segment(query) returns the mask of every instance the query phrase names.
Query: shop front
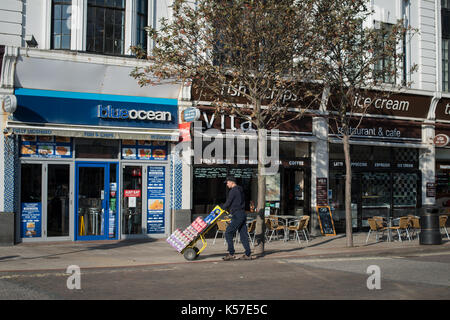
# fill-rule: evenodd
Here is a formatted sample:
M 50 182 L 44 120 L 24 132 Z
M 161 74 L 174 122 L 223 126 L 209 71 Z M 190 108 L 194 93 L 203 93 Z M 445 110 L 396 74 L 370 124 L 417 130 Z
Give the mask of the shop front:
M 436 123 L 435 124 L 435 134 L 434 138 L 435 152 L 435 165 L 436 175 L 435 188 L 436 204 L 439 208 L 441 213 L 450 214 L 450 98 L 442 98 L 437 104 L 435 114 Z
M 434 177 L 430 176 L 428 166 L 432 161 L 433 153 L 428 150 L 429 144 L 424 142 L 424 122 L 427 118 L 432 97 L 402 94 L 397 94 L 385 99 L 377 99 L 373 105 L 368 109 L 368 114 L 362 119 L 355 117 L 350 126 L 351 139 L 350 144 L 350 151 L 352 174 L 351 190 L 352 188 L 351 201 L 352 225 L 356 231 L 367 230 L 368 226 L 367 219 L 376 216 L 382 216 L 388 219 L 408 215 L 417 215 L 425 200 L 423 189 L 425 184 L 433 181 Z M 343 129 L 335 126 L 330 128 L 329 137 L 329 202 L 337 232 L 345 232 L 345 161 L 342 142 L 340 138 Z M 388 110 L 381 108 L 382 103 L 391 106 Z M 396 104 L 403 107 L 393 108 Z
M 237 179 L 237 183 L 243 187 L 246 201 L 245 208 L 248 214 L 254 214 L 257 207 L 257 147 L 256 132 L 245 119 L 241 120 L 237 117 L 224 114 L 215 114 L 213 108 L 205 106 L 199 106 L 201 128 L 200 132 L 193 130 L 194 138 L 201 139 L 201 148 L 196 149 L 193 142 L 193 152 L 197 154 L 193 169 L 193 200 L 192 211 L 193 215 L 203 215 L 210 211 L 215 205 L 225 203 L 228 191 L 225 184 L 225 179 L 229 174 Z M 280 136 L 276 143 L 278 150 L 278 157 L 272 159 L 276 164 L 277 170 L 271 175 L 266 175 L 266 200 L 265 204 L 267 214 L 292 215 L 310 215 L 310 178 L 311 174 L 310 149 L 313 140 L 311 132 L 312 121 L 310 117 L 306 117 L 291 122 L 288 126 L 280 128 Z M 269 137 L 266 154 L 273 157 L 271 141 Z M 221 150 L 220 154 L 225 157 L 218 157 L 217 147 Z M 237 144 L 242 142 L 244 147 L 240 149 Z
M 17 144 L 20 188 L 19 210 L 16 233 L 22 241 L 65 240 L 100 240 L 155 236 L 161 237 L 170 233 L 170 172 L 169 155 L 172 143 L 178 141 L 178 113 L 177 100 L 153 98 L 25 89 L 17 89 L 15 93 L 19 105 L 7 124 L 7 130 L 14 135 Z
M 418 167 L 418 148 L 405 148 L 351 145 L 352 163 L 352 190 L 351 199 L 352 225 L 357 231 L 368 227 L 367 219 L 376 216 L 382 216 L 386 218 L 395 218 L 410 214 L 417 214 L 422 202 L 421 195 L 421 173 Z M 330 160 L 330 203 L 337 232 L 345 232 L 345 174 L 343 152 L 339 145 L 331 144 L 330 149 L 333 160 Z
M 244 191 L 246 201 L 245 206 L 245 210 L 251 214 L 255 213 L 257 202 L 257 165 L 209 165 L 195 165 L 193 169 L 193 214 L 203 214 L 211 211 L 215 205 L 225 203 L 228 191 L 225 184 L 225 178 L 230 175 L 236 177 L 238 185 L 242 186 Z M 272 215 L 296 215 L 300 216 L 309 214 L 310 167 L 307 159 L 300 160 L 282 161 L 278 174 L 266 176 L 266 201 L 265 205 Z

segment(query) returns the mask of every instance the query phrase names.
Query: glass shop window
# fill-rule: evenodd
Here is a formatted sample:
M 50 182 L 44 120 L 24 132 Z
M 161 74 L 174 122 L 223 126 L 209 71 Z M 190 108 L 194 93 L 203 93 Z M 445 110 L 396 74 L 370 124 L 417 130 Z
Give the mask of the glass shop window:
M 88 139 L 80 138 L 75 141 L 76 146 L 75 153 L 76 158 L 84 158 L 107 159 L 118 159 L 119 155 L 119 140 L 97 139 Z

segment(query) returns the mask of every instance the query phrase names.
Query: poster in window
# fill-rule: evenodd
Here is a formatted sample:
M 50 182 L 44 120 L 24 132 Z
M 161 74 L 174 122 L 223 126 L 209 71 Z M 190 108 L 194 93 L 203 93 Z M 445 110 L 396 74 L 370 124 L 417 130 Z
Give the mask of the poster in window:
M 24 135 L 21 140 L 20 151 L 20 157 L 43 158 L 72 158 L 72 141 L 70 137 L 50 136 L 36 136 Z
M 36 238 L 41 237 L 42 213 L 41 207 L 41 202 L 34 202 L 30 203 L 22 203 L 21 210 L 21 234 L 22 238 Z
M 147 183 L 147 233 L 152 234 L 165 232 L 165 202 L 166 198 L 165 191 L 165 167 L 161 166 L 148 166 Z

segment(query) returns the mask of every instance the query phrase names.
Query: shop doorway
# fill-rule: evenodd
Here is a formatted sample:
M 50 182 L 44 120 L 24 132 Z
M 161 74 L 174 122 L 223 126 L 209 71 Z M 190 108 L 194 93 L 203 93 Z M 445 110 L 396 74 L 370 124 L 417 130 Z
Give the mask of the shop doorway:
M 129 237 L 133 237 L 133 235 L 140 235 L 143 233 L 145 220 L 143 218 L 144 207 L 146 203 L 144 198 L 145 196 L 143 185 L 146 181 L 142 178 L 146 176 L 145 172 L 145 167 L 141 165 L 131 164 L 124 164 L 122 167 L 122 182 L 123 186 L 122 209 L 122 235 Z
M 281 202 L 281 213 L 287 215 L 293 215 L 300 216 L 309 214 L 308 210 L 309 204 L 308 200 L 309 196 L 307 190 L 309 190 L 308 182 L 306 178 L 305 170 L 301 169 L 293 168 L 284 168 L 283 171 L 282 183 Z
M 118 163 L 85 163 L 81 162 L 76 164 L 76 191 L 75 198 L 76 204 L 75 209 L 76 215 L 75 219 L 76 223 L 75 234 L 75 240 L 92 240 L 113 239 L 117 239 L 117 187 Z
M 20 199 L 21 205 L 20 228 L 20 234 L 22 239 L 27 239 L 38 238 L 41 240 L 47 240 L 68 239 L 70 235 L 70 208 L 72 191 L 71 164 L 60 162 L 56 163 L 46 162 L 29 162 L 23 161 L 21 164 L 21 184 Z

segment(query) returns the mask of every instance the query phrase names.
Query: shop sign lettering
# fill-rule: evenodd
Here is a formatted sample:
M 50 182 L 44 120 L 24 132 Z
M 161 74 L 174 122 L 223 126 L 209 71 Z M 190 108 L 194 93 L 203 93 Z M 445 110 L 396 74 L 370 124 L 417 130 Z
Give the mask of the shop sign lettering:
M 354 102 L 354 107 L 367 108 L 373 104 L 374 108 L 382 110 L 382 109 L 398 111 L 407 112 L 409 108 L 409 101 L 405 100 L 399 100 L 383 98 L 372 99 L 371 97 L 363 97 L 356 95 Z
M 409 163 L 379 162 L 375 162 L 369 161 L 370 162 L 363 161 L 359 161 L 361 162 L 351 162 L 351 167 L 354 168 L 359 168 L 380 169 L 397 168 L 412 169 L 417 167 L 417 164 L 413 163 Z M 344 168 L 344 161 L 339 161 L 331 160 L 330 163 L 330 167 L 333 168 Z
M 104 105 L 97 105 L 97 117 L 103 119 L 133 120 L 152 121 L 161 121 L 168 122 L 172 121 L 172 113 L 165 111 L 139 110 L 134 109 L 130 110 L 123 108 L 115 108 L 110 105 L 102 106 Z
M 220 115 L 220 129 L 225 131 L 226 127 L 226 118 L 229 118 L 230 127 L 228 128 L 231 130 L 237 130 L 236 126 L 235 117 L 234 115 L 227 115 L 224 114 Z M 213 125 L 216 119 L 216 115 L 212 113 L 208 119 L 208 113 L 204 112 L 202 114 L 204 123 L 206 124 L 206 128 L 209 129 L 213 128 Z M 252 127 L 252 123 L 249 119 L 248 121 L 245 121 L 240 124 L 240 129 L 245 132 L 251 130 L 256 130 Z
M 283 104 L 290 101 L 294 102 L 299 100 L 298 95 L 288 89 L 273 88 L 268 90 L 270 92 L 264 97 L 268 100 L 272 100 L 277 96 L 281 95 L 280 99 Z M 232 85 L 230 81 L 230 83 L 222 85 L 221 95 L 223 96 L 236 97 L 240 97 L 244 95 L 244 94 L 248 94 L 248 90 L 246 86 L 241 84 L 242 85 L 236 86 Z
M 375 168 L 390 168 L 391 166 L 391 164 L 390 163 L 380 162 L 375 162 L 374 165 Z
M 130 190 L 124 190 L 124 197 L 141 197 L 141 190 L 139 189 L 136 190 L 132 189 Z
M 397 166 L 397 168 L 414 168 L 414 164 L 412 163 L 398 163 Z
M 400 138 L 401 136 L 401 131 L 396 128 L 390 129 L 386 129 L 382 127 L 362 128 L 358 128 L 350 127 L 348 131 L 349 135 L 368 137 L 379 137 L 396 138 Z M 344 131 L 342 127 L 338 127 L 338 134 L 341 135 L 345 132 Z
M 445 107 L 444 115 L 445 113 L 445 115 L 449 115 L 450 113 L 450 105 L 448 102 Z

